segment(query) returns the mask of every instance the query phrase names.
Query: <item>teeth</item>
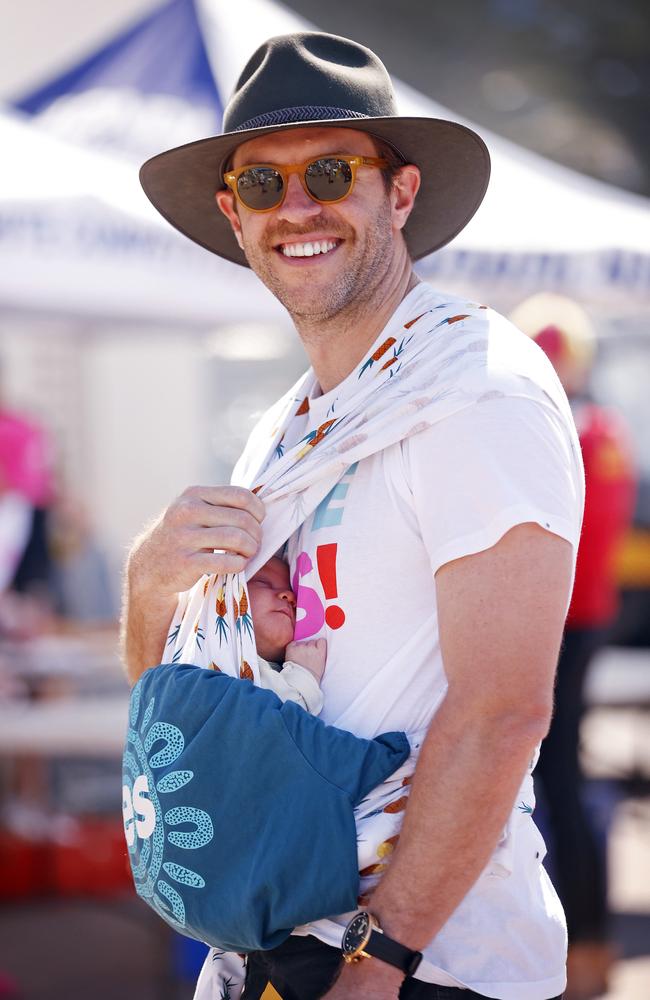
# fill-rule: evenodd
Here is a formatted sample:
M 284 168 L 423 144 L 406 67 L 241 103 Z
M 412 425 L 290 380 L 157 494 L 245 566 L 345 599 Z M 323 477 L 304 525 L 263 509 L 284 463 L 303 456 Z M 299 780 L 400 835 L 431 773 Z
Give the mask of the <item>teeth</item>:
M 309 257 L 320 254 L 325 254 L 334 249 L 337 245 L 336 241 L 332 240 L 323 240 L 298 244 L 300 243 L 283 244 L 280 248 L 284 256 L 293 257 Z

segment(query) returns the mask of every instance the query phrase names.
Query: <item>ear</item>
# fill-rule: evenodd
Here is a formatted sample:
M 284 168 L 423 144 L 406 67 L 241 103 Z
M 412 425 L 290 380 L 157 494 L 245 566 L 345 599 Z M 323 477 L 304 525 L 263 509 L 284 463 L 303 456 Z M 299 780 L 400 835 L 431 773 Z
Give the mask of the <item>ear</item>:
M 390 196 L 391 200 L 393 225 L 396 230 L 402 230 L 412 210 L 419 187 L 421 177 L 419 168 L 411 163 L 399 168 L 393 177 L 393 185 Z
M 233 192 L 228 189 L 217 191 L 215 195 L 216 202 L 219 209 L 227 218 L 231 226 L 234 235 L 241 249 L 243 249 L 240 220 L 236 209 L 235 200 Z

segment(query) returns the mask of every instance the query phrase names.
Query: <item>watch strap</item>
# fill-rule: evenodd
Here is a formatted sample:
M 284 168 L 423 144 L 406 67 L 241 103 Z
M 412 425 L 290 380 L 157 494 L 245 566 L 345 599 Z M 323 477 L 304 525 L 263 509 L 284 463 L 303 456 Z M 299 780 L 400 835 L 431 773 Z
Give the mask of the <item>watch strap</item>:
M 373 929 L 364 948 L 366 953 L 400 969 L 405 975 L 412 976 L 417 969 L 422 959 L 422 953 L 418 951 L 413 951 L 388 936 L 380 930 Z

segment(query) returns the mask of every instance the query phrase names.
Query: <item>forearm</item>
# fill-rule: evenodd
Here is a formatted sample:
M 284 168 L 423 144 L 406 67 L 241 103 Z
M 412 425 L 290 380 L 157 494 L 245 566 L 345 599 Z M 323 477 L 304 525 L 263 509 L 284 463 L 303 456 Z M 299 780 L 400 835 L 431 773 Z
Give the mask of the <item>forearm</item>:
M 373 896 L 370 906 L 386 932 L 414 949 L 420 949 L 433 939 L 483 871 L 506 823 L 535 746 L 543 734 L 544 722 L 521 716 L 515 711 L 492 717 L 457 705 L 449 695 L 436 715 L 420 754 L 400 839 L 389 869 Z
M 138 586 L 137 576 L 129 562 L 126 567 L 121 622 L 121 653 L 126 674 L 131 684 L 135 684 L 143 672 L 150 667 L 162 662 L 167 634 L 177 603 L 177 594 L 164 594 L 159 596 Z

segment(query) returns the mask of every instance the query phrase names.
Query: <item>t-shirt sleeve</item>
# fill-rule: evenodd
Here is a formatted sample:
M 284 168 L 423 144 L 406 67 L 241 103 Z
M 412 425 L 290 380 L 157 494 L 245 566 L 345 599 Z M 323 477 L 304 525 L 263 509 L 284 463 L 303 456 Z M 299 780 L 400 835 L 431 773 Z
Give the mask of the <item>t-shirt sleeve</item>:
M 274 670 L 267 662 L 259 657 L 258 663 L 261 687 L 273 691 L 283 702 L 293 701 L 312 714 L 318 715 L 323 708 L 323 698 L 321 690 L 316 680 L 308 670 L 291 661 L 286 661 L 281 671 Z
M 531 521 L 569 541 L 577 552 L 584 500 L 584 478 L 577 436 L 554 406 L 525 397 L 500 397 L 478 402 L 409 438 L 403 445 L 403 458 L 415 513 L 434 573 L 449 561 L 490 548 L 513 526 Z

